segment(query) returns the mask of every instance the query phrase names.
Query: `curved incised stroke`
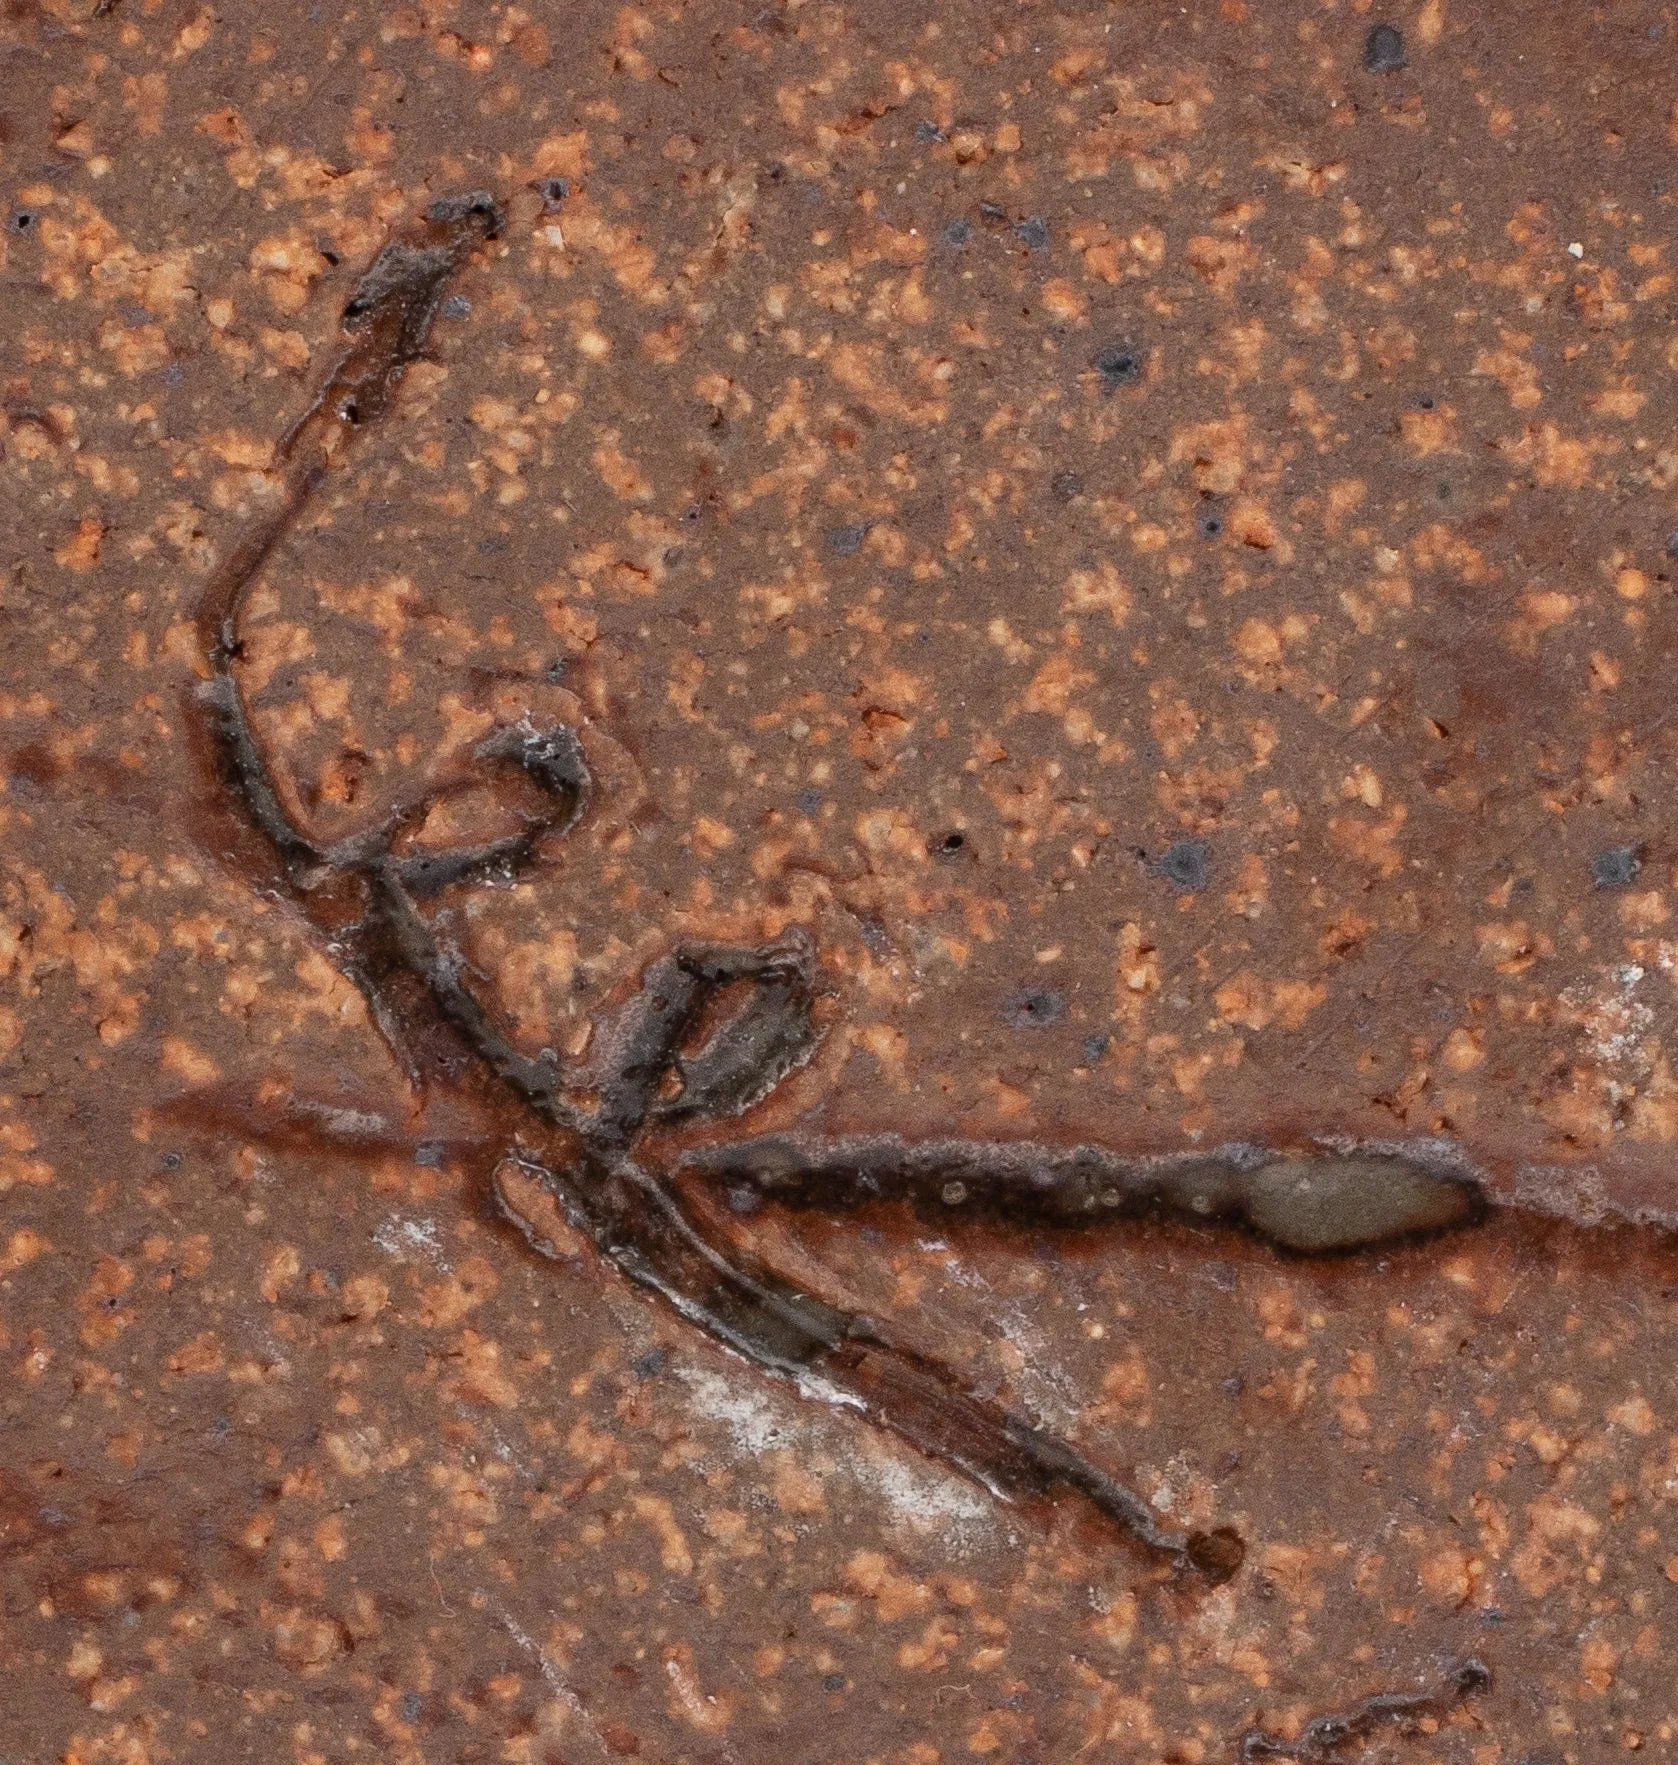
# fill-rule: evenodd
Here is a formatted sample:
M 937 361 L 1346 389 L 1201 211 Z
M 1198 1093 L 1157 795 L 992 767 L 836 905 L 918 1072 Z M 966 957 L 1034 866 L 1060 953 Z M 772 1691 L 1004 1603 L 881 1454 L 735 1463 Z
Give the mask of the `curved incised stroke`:
M 342 313 L 347 345 L 321 391 L 277 445 L 282 492 L 274 512 L 235 547 L 204 592 L 198 630 L 210 676 L 203 688 L 225 791 L 247 833 L 260 839 L 272 878 L 367 997 L 374 1020 L 418 1087 L 429 1069 L 514 1111 L 498 1195 L 509 1217 L 529 1228 L 505 1194 L 512 1169 L 546 1186 L 607 1261 L 717 1341 L 810 1395 L 856 1409 L 1005 1498 L 1077 1489 L 1144 1549 L 1178 1569 L 1217 1583 L 1235 1574 L 1246 1548 L 1234 1530 L 1176 1531 L 1140 1495 L 1029 1418 L 965 1390 L 951 1371 L 893 1338 L 875 1322 L 825 1304 L 743 1256 L 683 1203 L 674 1176 L 721 1184 L 737 1212 L 767 1197 L 828 1207 L 890 1194 L 949 1211 L 990 1209 L 1060 1224 L 1095 1223 L 1143 1210 L 1230 1220 L 1294 1253 L 1322 1253 L 1469 1223 L 1480 1210 L 1479 1186 L 1451 1163 L 1394 1147 L 1349 1148 L 1300 1158 L 1243 1146 L 1174 1161 L 1125 1160 L 1105 1151 L 952 1141 L 911 1144 L 887 1136 L 822 1142 L 791 1134 L 704 1147 L 659 1170 L 640 1151 L 647 1133 L 681 1120 L 741 1115 L 808 1060 L 817 1042 L 815 949 L 798 930 L 760 947 L 680 946 L 649 965 L 629 999 L 597 1017 L 586 1060 L 523 1054 L 481 1003 L 469 962 L 450 934 L 453 892 L 521 874 L 589 812 L 599 794 L 585 730 L 517 722 L 500 727 L 423 797 L 392 806 L 379 827 L 331 845 L 312 840 L 293 816 L 252 724 L 241 684 L 241 610 L 258 570 L 365 428 L 388 410 L 404 370 L 422 354 L 449 279 L 502 222 L 492 197 L 476 193 L 435 203 L 414 233 L 383 248 Z M 424 839 L 426 817 L 453 793 L 506 788 L 517 830 L 474 847 L 440 849 Z
M 1416 1692 L 1382 1692 L 1363 1698 L 1347 1710 L 1312 1718 L 1292 1743 L 1261 1729 L 1249 1730 L 1240 1740 L 1236 1765 L 1261 1765 L 1264 1760 L 1288 1760 L 1300 1765 L 1331 1765 L 1343 1757 L 1342 1748 L 1367 1741 L 1382 1728 L 1412 1729 L 1425 1718 L 1441 1719 L 1454 1706 L 1491 1688 L 1491 1671 L 1475 1656 L 1453 1664 L 1436 1689 Z

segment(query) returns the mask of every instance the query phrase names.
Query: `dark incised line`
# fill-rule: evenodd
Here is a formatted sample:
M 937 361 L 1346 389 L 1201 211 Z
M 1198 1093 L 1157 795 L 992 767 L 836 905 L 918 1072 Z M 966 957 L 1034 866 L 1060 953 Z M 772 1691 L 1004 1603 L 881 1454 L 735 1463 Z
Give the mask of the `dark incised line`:
M 1366 1740 L 1379 1728 L 1391 1726 L 1407 1728 L 1423 1717 L 1441 1716 L 1460 1703 L 1490 1689 L 1493 1678 L 1487 1665 L 1471 1656 L 1452 1667 L 1436 1690 L 1423 1692 L 1374 1694 L 1361 1700 L 1347 1711 L 1319 1716 L 1308 1722 L 1297 1740 L 1290 1743 L 1267 1731 L 1252 1729 L 1242 1736 L 1237 1756 L 1238 1765 L 1259 1765 L 1266 1760 L 1292 1760 L 1298 1765 L 1333 1765 L 1345 1745 Z
M 479 1002 L 469 961 L 450 935 L 447 905 L 428 915 L 419 905 L 454 888 L 527 872 L 547 842 L 575 826 L 594 787 L 578 738 L 570 729 L 501 728 L 475 749 L 470 766 L 420 799 L 395 806 L 376 829 L 324 847 L 293 823 L 251 723 L 238 678 L 240 617 L 251 582 L 360 430 L 386 413 L 405 369 L 423 353 L 448 280 L 501 222 L 493 199 L 475 194 L 434 204 L 416 238 L 384 247 L 343 312 L 348 349 L 275 451 L 284 473 L 281 506 L 232 551 L 205 589 L 198 621 L 223 782 L 276 861 L 284 889 L 368 999 L 376 1024 L 420 1085 L 419 1045 L 454 1048 L 443 1070 L 521 1106 L 512 1119 L 516 1163 L 541 1174 L 575 1224 L 628 1279 L 656 1294 L 712 1338 L 810 1394 L 849 1405 L 1005 1497 L 1075 1488 L 1148 1551 L 1217 1583 L 1235 1574 L 1245 1547 L 1232 1530 L 1192 1533 L 1168 1529 L 1141 1496 L 1088 1461 L 1068 1442 L 962 1388 L 950 1370 L 889 1339 L 876 1324 L 808 1296 L 719 1242 L 660 1174 L 634 1156 L 638 1139 L 659 1122 L 740 1114 L 808 1060 L 817 1042 L 815 951 L 798 930 L 760 948 L 683 947 L 651 963 L 627 1000 L 597 1016 L 588 1060 L 565 1070 L 554 1054 L 522 1054 Z M 538 789 L 548 807 L 504 840 L 451 851 L 397 850 L 441 798 L 510 766 Z M 1266 1210 L 1320 1240 L 1346 1228 L 1321 1196 L 1299 1201 L 1297 1175 L 1260 1159 L 1256 1174 L 1224 1171 L 1241 1193 L 1226 1207 L 1263 1231 Z M 1467 1217 L 1460 1182 L 1422 1173 L 1424 1226 L 1436 1229 Z M 962 1179 L 1005 1199 L 1008 1149 L 968 1150 Z M 799 1153 L 814 1201 L 835 1200 L 830 1180 L 856 1164 L 851 1149 L 828 1161 L 808 1146 Z M 880 1170 L 883 1146 L 909 1184 L 920 1180 L 914 1151 L 877 1139 L 871 1157 Z

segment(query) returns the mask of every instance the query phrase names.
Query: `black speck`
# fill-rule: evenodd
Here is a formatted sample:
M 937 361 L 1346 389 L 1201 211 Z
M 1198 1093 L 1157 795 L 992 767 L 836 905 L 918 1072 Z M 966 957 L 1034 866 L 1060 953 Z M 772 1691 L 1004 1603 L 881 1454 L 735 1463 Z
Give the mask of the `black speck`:
M 1084 480 L 1079 474 L 1072 472 L 1062 472 L 1053 476 L 1050 481 L 1049 488 L 1052 495 L 1061 502 L 1069 502 L 1082 493 L 1084 486 Z
M 1628 887 L 1637 877 L 1642 867 L 1642 859 L 1638 850 L 1630 847 L 1608 849 L 1595 855 L 1591 867 L 1594 886 L 1601 888 Z
M 444 299 L 439 309 L 440 316 L 446 319 L 457 320 L 467 318 L 473 309 L 470 299 L 464 295 L 454 294 Z
M 1049 245 L 1049 230 L 1047 222 L 1043 218 L 1033 216 L 1019 222 L 1014 229 L 1015 233 L 1030 250 L 1046 250 Z
M 1140 379 L 1143 367 L 1143 354 L 1129 343 L 1115 343 L 1104 347 L 1093 356 L 1092 365 L 1101 376 L 1106 388 L 1110 391 L 1122 386 L 1132 384 Z
M 572 192 L 569 180 L 563 177 L 550 177 L 537 181 L 534 187 L 543 200 L 544 208 L 549 212 L 556 210 Z
M 403 1720 L 408 1723 L 418 1722 L 423 1709 L 423 1700 L 419 1693 L 410 1692 L 403 1695 L 401 1706 Z
M 813 787 L 806 787 L 798 790 L 795 800 L 800 813 L 806 816 L 813 817 L 820 812 L 823 802 L 822 792 Z
M 1389 24 L 1381 24 L 1372 28 L 1366 37 L 1363 54 L 1363 65 L 1365 70 L 1372 73 L 1396 72 L 1408 66 L 1402 31 Z
M 1007 994 L 1001 1004 L 1001 1016 L 1011 1027 L 1024 1029 L 1048 1027 L 1064 1017 L 1066 1006 L 1064 995 L 1057 991 L 1039 986 L 1023 986 Z
M 973 228 L 966 219 L 955 219 L 946 226 L 943 236 L 946 244 L 955 247 L 964 246 L 970 242 L 973 236 Z
M 949 831 L 941 835 L 935 835 L 929 843 L 929 851 L 934 857 L 951 858 L 961 855 L 966 846 L 966 834 L 958 829 Z
M 1414 402 L 1417 409 L 1424 411 L 1432 411 L 1435 407 L 1435 399 L 1430 395 L 1424 394 L 1417 397 Z
M 20 207 L 12 212 L 7 223 L 8 231 L 20 235 L 26 233 L 34 224 L 37 217 L 34 211 Z
M 919 145 L 930 145 L 944 142 L 946 138 L 943 132 L 936 123 L 930 120 L 923 120 L 917 124 L 914 135 L 915 142 Z
M 1225 523 L 1222 515 L 1215 507 L 1203 507 L 1197 514 L 1195 523 L 1197 535 L 1205 540 L 1215 540 L 1221 537 L 1225 530 Z
M 1491 1687 L 1493 1677 L 1490 1669 L 1479 1658 L 1471 1657 L 1455 1665 L 1448 1676 L 1449 1684 L 1457 1695 L 1465 1697 L 1484 1692 Z
M 171 1151 L 162 1155 L 161 1163 L 164 1170 L 171 1171 L 179 1169 L 183 1161 L 180 1153 Z
M 445 1162 L 445 1149 L 441 1142 L 422 1142 L 414 1150 L 414 1163 L 425 1168 L 442 1169 Z
M 865 522 L 845 526 L 830 530 L 827 536 L 831 550 L 840 555 L 853 555 L 859 550 L 867 536 L 870 524 Z
M 1099 1061 L 1109 1049 L 1111 1037 L 1103 1031 L 1086 1037 L 1083 1044 L 1083 1054 L 1085 1062 L 1092 1065 Z
M 846 1681 L 844 1675 L 837 1673 L 829 1673 L 822 1679 L 822 1689 L 828 1693 L 842 1693 L 846 1687 Z
M 1159 875 L 1178 889 L 1185 892 L 1197 892 L 1205 888 L 1208 880 L 1208 852 L 1204 842 L 1184 840 L 1173 843 L 1158 859 L 1155 867 Z
M 634 1375 L 641 1380 L 651 1379 L 661 1373 L 669 1360 L 669 1350 L 663 1345 L 659 1345 L 641 1356 L 633 1364 Z

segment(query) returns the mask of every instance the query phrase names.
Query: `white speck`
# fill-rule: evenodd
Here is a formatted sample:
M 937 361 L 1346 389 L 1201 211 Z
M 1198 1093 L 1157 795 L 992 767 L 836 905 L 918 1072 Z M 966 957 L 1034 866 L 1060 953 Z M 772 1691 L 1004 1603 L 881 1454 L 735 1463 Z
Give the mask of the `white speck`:
M 1627 963 L 1605 969 L 1594 987 L 1581 984 L 1564 989 L 1560 999 L 1584 1034 L 1592 1054 L 1607 1067 L 1620 1069 L 1624 1075 L 1638 1076 L 1649 1072 L 1652 1060 L 1644 1039 L 1655 1026 L 1655 1011 L 1635 995 L 1647 972 L 1641 965 Z
M 373 1242 L 387 1254 L 401 1260 L 406 1260 L 416 1255 L 446 1272 L 449 1266 L 440 1243 L 435 1220 L 391 1216 L 372 1233 Z
M 1584 254 L 1584 248 L 1581 242 L 1572 242 L 1566 248 L 1568 254 L 1576 259 L 1582 258 Z
M 557 249 L 563 249 L 565 244 L 562 228 L 556 223 L 549 223 L 541 229 L 542 235 L 545 242 Z
M 829 1465 L 838 1460 L 838 1473 L 886 1503 L 896 1517 L 919 1530 L 934 1531 L 961 1547 L 978 1529 L 988 1529 L 995 1519 L 994 1505 L 963 1479 L 935 1464 L 913 1463 L 895 1443 L 880 1442 L 877 1450 L 856 1451 L 853 1435 L 841 1442 L 825 1416 L 792 1408 L 769 1393 L 751 1389 L 705 1369 L 681 1368 L 678 1373 L 693 1395 L 697 1414 L 726 1425 L 736 1448 L 755 1457 L 780 1447 L 820 1452 Z M 858 1398 L 808 1374 L 798 1382 L 803 1396 L 838 1408 L 863 1409 Z

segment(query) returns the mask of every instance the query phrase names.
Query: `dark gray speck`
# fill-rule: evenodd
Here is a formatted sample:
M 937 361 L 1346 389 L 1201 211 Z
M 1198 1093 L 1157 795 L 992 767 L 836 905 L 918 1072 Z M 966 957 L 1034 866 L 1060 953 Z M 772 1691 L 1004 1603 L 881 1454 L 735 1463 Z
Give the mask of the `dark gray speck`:
M 1121 386 L 1132 384 L 1140 379 L 1143 367 L 1143 353 L 1128 343 L 1120 342 L 1103 347 L 1092 359 L 1092 365 L 1101 376 L 1107 390 L 1111 391 Z
M 1059 501 L 1069 502 L 1081 494 L 1084 488 L 1084 480 L 1079 474 L 1072 472 L 1063 472 L 1054 475 L 1050 481 L 1049 488 L 1052 495 Z
M 423 1700 L 419 1693 L 410 1692 L 403 1695 L 401 1706 L 402 1710 L 402 1718 L 405 1722 L 413 1723 L 418 1721 L 423 1709 Z
M 1372 73 L 1383 73 L 1401 70 L 1408 66 L 1404 38 L 1400 30 L 1389 24 L 1380 24 L 1372 28 L 1366 37 L 1363 54 L 1363 65 L 1365 70 Z
M 1064 995 L 1053 989 L 1030 985 L 1017 988 L 1004 997 L 1000 1008 L 1003 1019 L 1010 1027 L 1025 1029 L 1048 1027 L 1059 1021 L 1065 1014 L 1066 1006 Z
M 1034 216 L 1017 223 L 1014 229 L 1017 236 L 1030 250 L 1047 250 L 1050 240 L 1048 224 L 1043 218 Z
M 425 1168 L 442 1169 L 445 1163 L 445 1149 L 441 1142 L 421 1142 L 414 1150 L 414 1163 Z
M 1109 1048 L 1111 1039 L 1109 1034 L 1103 1032 L 1087 1036 L 1083 1044 L 1083 1055 L 1087 1064 L 1093 1064 L 1100 1060 Z
M 917 125 L 914 136 L 915 142 L 920 145 L 927 145 L 945 142 L 946 136 L 936 123 L 929 119 L 920 121 Z
M 1155 867 L 1159 875 L 1178 889 L 1185 892 L 1197 892 L 1205 888 L 1208 880 L 1208 850 L 1204 842 L 1185 840 L 1173 843 L 1158 859 Z
M 830 530 L 827 536 L 831 550 L 840 555 L 851 555 L 857 553 L 869 533 L 869 523 L 857 523 Z
M 822 792 L 812 787 L 806 787 L 798 790 L 795 800 L 800 813 L 812 818 L 820 812 L 823 802 Z
M 964 219 L 958 219 L 948 223 L 943 236 L 946 244 L 956 247 L 965 246 L 973 238 L 973 229 L 970 223 Z
M 665 1368 L 669 1358 L 669 1351 L 665 1346 L 659 1345 L 641 1356 L 633 1364 L 632 1370 L 637 1378 L 643 1380 L 655 1377 Z
M 446 319 L 455 320 L 463 319 L 469 316 L 472 310 L 472 304 L 469 298 L 463 295 L 453 294 L 444 299 L 439 309 L 440 316 Z
M 1642 867 L 1641 854 L 1633 847 L 1619 847 L 1600 852 L 1593 857 L 1591 867 L 1594 886 L 1601 888 L 1628 887 L 1637 877 Z

